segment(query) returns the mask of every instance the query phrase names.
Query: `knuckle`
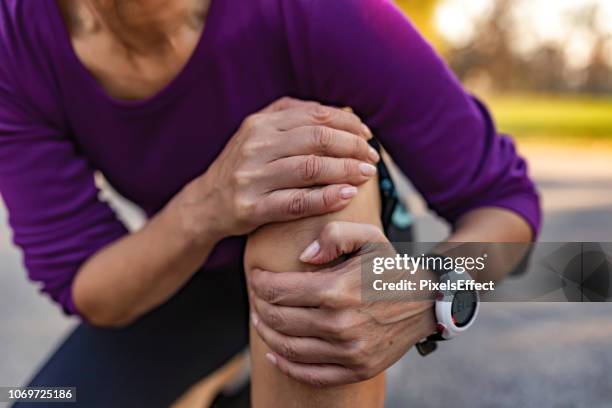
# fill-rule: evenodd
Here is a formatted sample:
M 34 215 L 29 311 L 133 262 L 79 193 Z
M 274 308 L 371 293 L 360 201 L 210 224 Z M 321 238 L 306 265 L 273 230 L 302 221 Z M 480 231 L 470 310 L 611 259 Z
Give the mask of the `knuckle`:
M 355 326 L 354 318 L 348 314 L 340 314 L 336 319 L 335 325 L 337 334 L 340 335 L 346 339 L 352 338 L 352 330 Z
M 242 187 L 249 185 L 252 181 L 252 177 L 250 173 L 249 172 L 237 170 L 232 175 L 232 180 L 235 186 L 236 185 Z
M 277 311 L 269 310 L 267 310 L 263 316 L 264 317 L 265 317 L 270 327 L 277 329 L 282 328 L 284 324 L 285 320 L 281 313 Z
M 279 292 L 276 287 L 272 286 L 266 286 L 262 291 L 261 296 L 263 299 L 265 301 L 272 304 L 278 302 L 278 294 Z
M 355 327 L 357 326 L 357 322 L 348 314 L 345 313 L 338 316 L 335 321 L 335 334 L 338 339 L 344 341 L 353 341 L 355 338 Z M 353 350 L 352 346 L 349 350 Z
M 297 352 L 295 346 L 292 341 L 288 339 L 284 339 L 284 340 L 280 342 L 278 351 L 281 355 L 289 360 L 293 360 L 297 358 Z
M 320 177 L 323 171 L 323 162 L 320 157 L 314 155 L 310 155 L 304 160 L 303 160 L 300 171 L 302 179 L 305 181 L 311 181 L 315 180 Z
M 356 127 L 360 127 L 363 123 L 362 119 L 356 114 L 355 113 L 351 111 L 352 112 L 346 112 L 347 121 L 352 125 Z
M 365 228 L 368 233 L 374 236 L 377 236 L 384 235 L 381 229 L 378 227 L 372 224 L 365 224 Z
M 265 119 L 265 115 L 261 113 L 256 113 L 250 115 L 244 120 L 243 125 L 247 130 L 254 130 L 258 129 L 262 126 L 263 126 Z
M 333 116 L 333 110 L 328 107 L 320 105 L 321 106 L 315 106 L 310 109 L 310 113 L 312 118 L 315 123 L 324 124 L 328 123 L 332 120 Z
M 353 157 L 358 157 L 366 152 L 367 146 L 366 147 L 366 142 L 362 139 L 358 137 L 354 137 L 353 140 L 353 145 L 352 149 L 353 149 L 352 153 Z
M 349 121 L 351 121 L 356 128 L 360 128 L 365 124 L 362 119 L 358 115 L 353 112 L 349 113 L 350 116 Z
M 356 373 L 361 376 L 365 379 L 369 379 L 374 375 L 375 371 L 375 365 L 364 342 L 355 342 L 351 347 L 349 353 L 349 357 L 350 363 L 354 368 Z
M 368 227 L 370 228 L 373 239 L 378 242 L 384 242 L 388 239 L 387 238 L 383 230 L 377 226 L 371 225 Z
M 330 309 L 339 309 L 344 303 L 344 293 L 339 289 L 338 285 L 330 285 L 324 292 L 322 302 L 324 307 Z
M 240 149 L 240 156 L 243 158 L 251 158 L 255 156 L 256 152 L 256 148 L 254 144 L 255 143 L 250 142 L 242 145 Z
M 374 376 L 371 371 L 367 368 L 359 368 L 354 370 L 355 379 L 358 383 L 359 382 L 365 381 L 370 379 Z
M 353 341 L 349 347 L 349 354 L 352 358 L 355 364 L 360 368 L 364 368 L 365 365 L 367 365 L 366 356 L 367 355 L 366 351 L 366 347 L 363 341 Z
M 328 223 L 324 229 L 323 233 L 322 235 L 329 240 L 333 242 L 335 242 L 342 237 L 342 227 L 340 222 L 338 221 L 333 221 L 329 223 Z
M 258 203 L 254 200 L 240 195 L 235 198 L 234 205 L 238 218 L 243 219 L 250 219 L 255 212 L 257 204 Z
M 342 326 L 338 325 L 337 323 L 333 323 L 326 327 L 327 334 L 335 340 L 343 342 L 350 341 L 352 337 L 350 334 L 343 330 L 342 331 Z M 347 351 L 348 356 L 352 358 L 351 350 L 350 347 Z
M 355 163 L 350 159 L 342 159 L 342 165 L 344 174 L 348 177 L 353 176 L 357 174 Z
M 335 339 L 339 339 L 339 330 L 333 318 L 327 318 L 325 319 L 320 319 L 319 321 L 312 323 L 312 327 L 317 331 L 321 333 L 325 337 L 333 338 Z
M 274 106 L 279 107 L 283 107 L 288 105 L 292 103 L 297 100 L 293 98 L 286 96 L 279 98 L 274 104 Z
M 253 270 L 248 270 L 248 276 L 249 280 L 248 282 L 249 288 L 247 289 L 251 290 L 259 296 L 257 297 L 264 298 L 262 294 L 262 288 L 264 288 L 266 280 L 262 273 L 253 273 Z
M 323 380 L 314 374 L 314 373 L 309 372 L 304 374 L 302 381 L 314 387 L 318 388 L 322 388 L 326 385 Z
M 353 348 L 349 347 L 346 351 L 345 357 L 346 361 L 347 366 L 348 365 L 357 371 L 359 371 L 363 366 L 362 356 Z
M 330 128 L 323 126 L 315 126 L 312 128 L 312 132 L 315 144 L 322 152 L 326 152 L 331 146 L 333 141 L 333 132 Z
M 356 306 L 361 302 L 358 294 L 354 293 L 355 291 L 347 284 L 340 281 L 337 281 L 329 285 L 324 291 L 322 302 L 324 307 L 333 310 L 344 310 L 348 308 Z
M 321 193 L 321 198 L 323 205 L 324 208 L 326 209 L 330 208 L 334 205 L 335 201 L 335 194 L 333 190 L 329 189 L 323 189 Z
M 289 201 L 287 208 L 287 213 L 292 216 L 301 216 L 307 213 L 309 209 L 310 205 L 309 206 L 309 201 L 304 191 L 299 191 L 294 193 L 293 193 Z
M 244 143 L 241 147 L 241 153 L 243 157 L 254 157 L 260 154 L 264 151 L 271 146 L 271 143 L 267 140 L 255 137 L 252 137 Z

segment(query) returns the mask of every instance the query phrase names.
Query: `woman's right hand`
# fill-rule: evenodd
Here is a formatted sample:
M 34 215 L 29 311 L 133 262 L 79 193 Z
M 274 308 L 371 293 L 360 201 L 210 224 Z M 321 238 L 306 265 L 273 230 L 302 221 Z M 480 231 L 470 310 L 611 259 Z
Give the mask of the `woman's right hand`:
M 327 107 L 315 102 L 307 102 L 283 97 L 263 110 L 246 118 L 240 128 L 205 174 L 193 181 L 187 188 L 189 198 L 185 200 L 191 208 L 206 207 L 215 212 L 205 211 L 207 217 L 190 218 L 192 222 L 208 223 L 207 232 L 213 230 L 221 238 L 229 236 L 247 234 L 263 224 L 286 221 L 338 211 L 345 207 L 357 193 L 356 186 L 361 185 L 376 174 L 375 163 L 380 159 L 379 155 L 367 142 L 373 135 L 355 114 L 340 109 Z

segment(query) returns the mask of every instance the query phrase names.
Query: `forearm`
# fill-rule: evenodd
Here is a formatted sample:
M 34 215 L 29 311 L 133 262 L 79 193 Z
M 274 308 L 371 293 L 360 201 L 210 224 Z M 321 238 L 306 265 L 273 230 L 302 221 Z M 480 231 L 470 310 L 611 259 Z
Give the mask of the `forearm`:
M 514 212 L 506 209 L 488 207 L 476 209 L 464 215 L 456 224 L 453 232 L 447 240 L 439 245 L 436 251 L 442 253 L 451 252 L 459 243 L 474 243 L 467 245 L 461 245 L 458 251 L 463 256 L 477 257 L 486 252 L 487 256 L 487 267 L 474 278 L 479 281 L 498 281 L 513 270 L 521 261 L 528 252 L 530 244 L 534 238 L 534 233 L 526 220 Z
M 95 325 L 117 327 L 127 325 L 168 299 L 183 286 L 206 260 L 211 250 L 221 237 L 211 224 L 213 217 L 207 219 L 206 208 L 200 209 L 187 203 L 189 192 L 183 191 L 141 229 L 109 245 L 92 256 L 79 270 L 72 286 L 73 296 L 76 308 L 85 319 Z
M 372 135 L 355 114 L 315 103 L 283 98 L 247 118 L 206 172 L 193 181 L 154 218 L 143 230 L 117 241 L 92 256 L 80 269 L 73 284 L 73 298 L 78 311 L 94 324 L 118 326 L 128 323 L 166 300 L 185 284 L 207 257 L 214 245 L 225 236 L 247 234 L 262 225 L 304 218 L 339 211 L 350 203 L 356 192 L 352 186 L 361 185 L 373 177 L 378 154 L 366 143 Z

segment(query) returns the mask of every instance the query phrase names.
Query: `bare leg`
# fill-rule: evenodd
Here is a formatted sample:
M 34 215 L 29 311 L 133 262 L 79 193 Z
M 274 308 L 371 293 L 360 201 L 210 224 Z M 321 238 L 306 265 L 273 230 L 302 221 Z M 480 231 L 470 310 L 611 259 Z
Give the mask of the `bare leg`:
M 377 180 L 372 180 L 360 188 L 359 194 L 347 208 L 340 212 L 334 214 L 281 224 L 268 225 L 258 230 L 249 237 L 245 255 L 245 268 L 247 275 L 251 269 L 255 267 L 278 272 L 316 269 L 311 266 L 301 263 L 298 258 L 304 248 L 316 238 L 321 230 L 329 221 L 336 220 L 369 223 L 380 227 L 380 202 Z M 384 374 L 365 382 L 338 387 L 316 388 L 299 383 L 283 374 L 265 359 L 265 355 L 269 350 L 251 326 L 250 339 L 252 366 L 252 390 L 253 404 L 254 408 L 295 407 L 365 407 L 371 408 L 382 407 L 384 402 Z

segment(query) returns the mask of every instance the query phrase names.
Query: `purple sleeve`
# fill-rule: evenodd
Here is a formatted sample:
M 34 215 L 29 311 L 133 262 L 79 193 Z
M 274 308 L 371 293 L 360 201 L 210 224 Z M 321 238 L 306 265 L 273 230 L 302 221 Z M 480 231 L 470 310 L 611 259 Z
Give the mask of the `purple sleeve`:
M 511 139 L 498 134 L 486 108 L 467 94 L 445 64 L 397 8 L 388 0 L 300 0 L 282 3 L 290 51 L 300 95 L 340 106 L 350 106 L 366 121 L 402 170 L 424 197 L 432 209 L 452 223 L 467 212 L 478 207 L 491 206 L 509 209 L 522 216 L 537 235 L 540 227 L 540 211 L 538 194 L 528 176 L 526 163 L 517 153 Z
M 84 159 L 77 154 L 75 147 L 67 136 L 44 120 L 39 110 L 28 105 L 29 98 L 14 89 L 16 80 L 11 80 L 6 69 L 0 68 L 0 192 L 8 210 L 14 241 L 23 251 L 25 264 L 31 279 L 42 283 L 42 290 L 62 306 L 65 312 L 71 314 L 77 313 L 71 294 L 71 285 L 75 274 L 84 261 L 99 249 L 127 232 L 108 206 L 98 200 L 98 192 L 94 183 L 94 171 Z

